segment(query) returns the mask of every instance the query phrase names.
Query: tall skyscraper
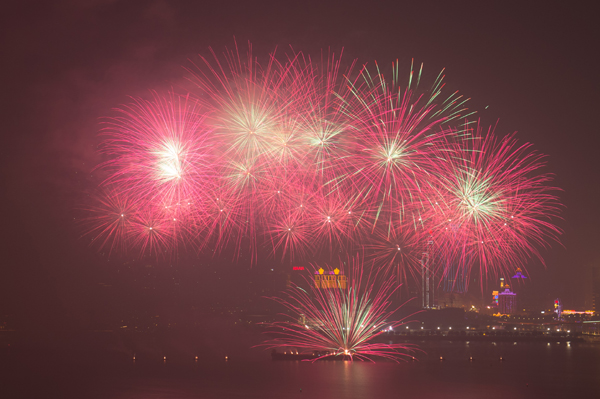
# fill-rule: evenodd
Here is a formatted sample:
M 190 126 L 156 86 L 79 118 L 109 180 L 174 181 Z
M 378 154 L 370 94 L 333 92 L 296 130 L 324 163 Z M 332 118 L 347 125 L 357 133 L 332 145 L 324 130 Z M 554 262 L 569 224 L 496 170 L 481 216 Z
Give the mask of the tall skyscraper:
M 435 290 L 434 277 L 434 262 L 435 258 L 434 253 L 434 242 L 431 235 L 427 235 L 420 262 L 421 264 L 421 290 L 422 308 L 428 309 L 434 307 L 434 294 Z
M 593 300 L 593 304 L 592 302 L 594 312 L 596 315 L 600 314 L 600 267 L 592 267 L 592 282 Z
M 438 256 L 440 264 L 443 268 L 442 282 L 441 286 L 444 292 L 449 293 L 465 293 L 467 290 L 467 273 L 465 273 L 465 264 L 469 264 L 470 257 L 464 259 L 460 263 L 452 256 L 453 252 L 452 243 L 457 240 L 457 233 L 459 226 L 454 224 L 450 224 L 449 236 L 443 243 L 436 243 L 436 251 L 439 255 Z
M 466 274 L 464 270 L 464 265 L 458 264 L 456 261 L 444 260 L 444 274 L 442 280 L 442 287 L 444 292 L 453 293 L 465 293 L 467 290 L 467 278 Z

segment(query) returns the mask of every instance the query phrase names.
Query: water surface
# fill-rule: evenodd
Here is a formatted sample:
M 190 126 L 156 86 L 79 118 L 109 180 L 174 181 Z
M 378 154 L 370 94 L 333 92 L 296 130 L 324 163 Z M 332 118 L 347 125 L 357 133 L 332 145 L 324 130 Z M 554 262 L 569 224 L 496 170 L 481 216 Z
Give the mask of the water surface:
M 228 359 L 210 355 L 195 361 L 192 355 L 169 358 L 165 361 L 155 356 L 138 356 L 135 362 L 129 357 L 122 354 L 91 355 L 79 354 L 57 355 L 41 357 L 31 353 L 2 358 L 2 375 L 3 397 L 124 398 L 138 399 L 159 398 L 356 398 L 544 398 L 597 397 L 600 390 L 600 346 L 591 344 L 565 344 L 465 342 L 424 342 L 419 344 L 426 353 L 416 354 L 418 360 L 398 364 L 386 361 L 376 363 L 333 361 L 306 362 L 296 361 L 271 361 L 268 351 L 255 348 L 228 355 Z

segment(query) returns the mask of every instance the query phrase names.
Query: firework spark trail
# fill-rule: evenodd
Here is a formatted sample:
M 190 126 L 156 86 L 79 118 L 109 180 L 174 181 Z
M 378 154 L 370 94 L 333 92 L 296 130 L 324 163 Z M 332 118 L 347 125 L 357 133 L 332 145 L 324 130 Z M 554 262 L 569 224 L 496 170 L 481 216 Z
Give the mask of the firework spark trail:
M 383 224 L 390 224 L 392 214 L 386 211 L 399 207 L 404 215 L 410 207 L 420 207 L 420 198 L 425 194 L 422 185 L 436 173 L 438 167 L 436 162 L 444 148 L 446 136 L 457 133 L 443 125 L 465 113 L 464 102 L 454 95 L 441 102 L 434 101 L 441 95 L 442 76 L 438 77 L 429 91 L 429 96 L 420 95 L 415 92 L 420 81 L 420 70 L 416 84 L 412 80 L 413 70 L 407 86 L 403 91 L 399 84 L 396 65 L 392 67 L 395 72 L 391 82 L 387 82 L 377 66 L 377 72 L 374 76 L 365 68 L 361 73 L 361 79 L 351 84 L 354 95 L 347 107 L 347 113 L 352 120 L 352 125 L 356 132 L 357 152 L 356 157 L 357 165 L 353 182 L 361 193 L 367 198 L 372 209 L 376 210 L 374 225 L 383 217 Z
M 343 99 L 352 94 L 348 89 L 343 79 L 340 79 L 341 57 L 337 57 L 331 53 L 316 66 L 312 65 L 310 61 L 300 55 L 296 56 L 298 61 L 294 70 L 295 74 L 301 77 L 294 80 L 309 83 L 302 86 L 304 96 L 299 108 L 301 120 L 301 136 L 305 154 L 304 165 L 310 165 L 308 172 L 321 180 L 321 187 L 330 186 L 333 190 L 347 175 L 344 173 L 352 139 L 348 137 L 350 132 L 349 120 L 343 111 Z M 345 76 L 351 74 L 355 63 L 351 63 L 344 72 Z M 296 68 L 300 64 L 302 68 Z
M 404 225 L 396 223 L 387 230 L 378 229 L 366 246 L 374 263 L 378 267 L 388 270 L 397 267 L 403 275 L 403 281 L 406 281 L 406 273 L 410 273 L 411 277 L 415 277 L 419 269 L 419 261 L 421 257 L 421 236 L 415 232 L 411 225 Z
M 136 207 L 128 197 L 116 191 L 109 191 L 105 190 L 94 198 L 97 203 L 86 209 L 87 217 L 82 221 L 91 226 L 86 232 L 84 236 L 91 236 L 92 242 L 96 242 L 100 248 L 106 248 L 110 255 L 114 250 L 126 252 L 128 245 L 128 240 L 130 236 L 131 222 L 135 215 Z
M 470 121 L 465 99 L 456 93 L 445 95 L 442 71 L 431 85 L 425 85 L 421 69 L 411 67 L 408 81 L 401 86 L 397 62 L 392 65 L 391 79 L 387 79 L 377 65 L 373 73 L 365 66 L 357 70 L 355 61 L 345 65 L 340 57 L 330 52 L 316 60 L 293 50 L 281 57 L 272 52 L 260 63 L 250 49 L 243 56 L 236 45 L 234 49 L 202 59 L 190 72 L 195 91 L 185 96 L 153 94 L 150 100 L 135 99 L 104 124 L 102 151 L 109 160 L 99 166 L 107 173 L 97 204 L 89 207 L 87 236 L 110 253 L 134 246 L 142 253 L 164 254 L 182 248 L 209 249 L 218 255 L 229 248 L 234 259 L 248 253 L 254 263 L 260 246 L 270 247 L 273 253 L 292 261 L 320 254 L 368 248 L 377 267 L 404 265 L 403 273 L 413 271 L 423 240 L 435 240 L 442 276 L 444 264 L 455 263 L 468 273 L 478 267 L 483 278 L 504 272 L 508 266 L 522 265 L 532 257 L 541 259 L 540 250 L 561 233 L 553 223 L 561 210 L 548 174 L 541 173 L 544 158 L 510 136 L 499 138 L 491 131 L 484 134 Z M 388 252 L 401 242 L 403 250 L 399 257 Z
M 397 361 L 410 357 L 415 348 L 411 345 L 397 343 L 389 344 L 378 342 L 380 337 L 390 331 L 404 324 L 407 317 L 393 320 L 399 308 L 391 308 L 391 298 L 398 287 L 382 273 L 366 272 L 359 257 L 350 260 L 349 275 L 350 280 L 347 288 L 315 288 L 311 280 L 306 280 L 311 288 L 307 291 L 299 287 L 289 288 L 284 296 L 272 298 L 287 308 L 288 312 L 285 316 L 293 322 L 281 321 L 268 324 L 268 334 L 276 337 L 262 344 L 268 348 L 292 348 L 303 350 L 320 352 L 318 359 L 339 356 L 371 361 L 376 357 Z M 305 323 L 299 322 L 306 319 Z

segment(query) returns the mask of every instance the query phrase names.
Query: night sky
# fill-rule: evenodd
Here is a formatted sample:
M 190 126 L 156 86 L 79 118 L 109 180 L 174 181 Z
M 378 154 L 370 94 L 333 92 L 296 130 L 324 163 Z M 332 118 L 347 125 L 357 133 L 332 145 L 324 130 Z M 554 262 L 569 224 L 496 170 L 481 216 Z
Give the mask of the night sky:
M 599 99 L 597 14 L 592 10 L 566 4 L 503 2 L 494 6 L 477 2 L 339 2 L 334 5 L 304 1 L 244 2 L 76 0 L 68 1 L 13 1 L 3 5 L 1 18 L 2 136 L 1 154 L 0 311 L 22 321 L 42 320 L 52 326 L 71 321 L 76 326 L 93 302 L 93 290 L 112 266 L 81 238 L 76 218 L 89 190 L 100 183 L 93 169 L 102 160 L 96 150 L 101 118 L 112 115 L 112 108 L 129 101 L 129 96 L 150 97 L 150 90 L 186 89 L 186 67 L 210 46 L 219 52 L 237 40 L 241 45 L 251 40 L 256 54 L 265 54 L 277 47 L 285 50 L 290 45 L 309 54 L 319 54 L 321 49 L 344 50 L 346 59 L 358 58 L 360 63 L 388 65 L 397 58 L 407 70 L 412 59 L 424 63 L 426 75 L 433 78 L 444 67 L 449 91 L 458 90 L 471 99 L 470 105 L 488 125 L 498 122 L 497 133 L 506 134 L 518 131 L 518 140 L 533 143 L 535 149 L 548 155 L 547 171 L 556 174 L 555 185 L 564 190 L 559 196 L 566 207 L 559 225 L 564 231 L 561 244 L 543 252 L 547 265 L 531 264 L 528 269 L 541 304 L 560 296 L 566 308 L 582 308 L 585 304 L 591 266 L 600 266 L 599 240 L 600 211 L 598 205 L 600 168 L 598 118 Z

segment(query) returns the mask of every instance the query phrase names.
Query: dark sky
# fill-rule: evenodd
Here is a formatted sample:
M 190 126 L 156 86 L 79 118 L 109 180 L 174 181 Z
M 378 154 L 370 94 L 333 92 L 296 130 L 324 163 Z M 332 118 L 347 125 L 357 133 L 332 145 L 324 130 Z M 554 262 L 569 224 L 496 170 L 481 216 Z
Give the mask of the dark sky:
M 599 133 L 598 26 L 594 10 L 564 2 L 499 3 L 492 5 L 479 2 L 340 2 L 276 1 L 272 2 L 190 1 L 75 0 L 69 1 L 5 1 L 1 15 L 2 81 L 1 209 L 0 313 L 78 315 L 86 307 L 87 289 L 97 283 L 103 267 L 93 249 L 88 248 L 73 220 L 82 193 L 94 183 L 92 168 L 101 160 L 95 151 L 100 118 L 111 114 L 111 108 L 128 101 L 128 96 L 149 96 L 149 91 L 184 86 L 188 61 L 211 46 L 220 51 L 235 38 L 241 43 L 251 40 L 257 53 L 290 46 L 316 55 L 322 49 L 344 49 L 347 57 L 372 64 L 374 59 L 384 66 L 397 59 L 408 68 L 411 58 L 423 63 L 429 77 L 446 67 L 447 85 L 473 99 L 470 105 L 488 123 L 499 121 L 497 133 L 517 132 L 520 140 L 533 143 L 536 149 L 548 155 L 548 171 L 556 175 L 556 185 L 562 188 L 561 198 L 566 207 L 560 225 L 564 230 L 562 245 L 544 252 L 548 267 L 530 265 L 536 293 L 548 300 L 561 296 L 567 308 L 583 307 L 591 265 L 600 265 L 599 243 Z

